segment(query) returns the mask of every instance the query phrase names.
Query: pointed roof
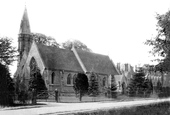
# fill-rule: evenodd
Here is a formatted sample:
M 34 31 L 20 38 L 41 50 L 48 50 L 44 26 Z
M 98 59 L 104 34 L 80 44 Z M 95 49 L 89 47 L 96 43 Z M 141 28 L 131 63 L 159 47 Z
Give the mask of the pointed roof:
M 46 46 L 38 43 L 36 43 L 38 49 L 41 56 L 41 58 L 42 58 L 46 68 L 49 69 L 54 70 L 52 69 L 57 70 L 63 70 L 74 71 L 83 73 L 83 71 L 76 58 L 74 54 L 71 50 L 63 49 L 58 48 L 50 46 Z
M 36 43 L 36 45 L 37 47 L 44 64 L 47 69 L 54 70 L 64 70 L 77 72 L 84 73 L 83 69 L 80 63 L 79 62 L 80 60 L 78 59 L 77 58 L 75 54 L 72 50 L 66 49 L 57 48 L 52 46 L 47 46 L 42 44 Z M 116 70 L 114 65 L 108 56 L 94 53 L 84 51 L 76 49 L 76 51 L 87 71 L 85 72 L 94 72 L 98 74 L 111 75 L 118 75 L 118 73 Z
M 30 26 L 28 16 L 26 6 L 25 9 L 22 20 L 21 19 L 20 32 L 18 33 L 26 34 L 30 34 L 31 33 L 30 28 Z

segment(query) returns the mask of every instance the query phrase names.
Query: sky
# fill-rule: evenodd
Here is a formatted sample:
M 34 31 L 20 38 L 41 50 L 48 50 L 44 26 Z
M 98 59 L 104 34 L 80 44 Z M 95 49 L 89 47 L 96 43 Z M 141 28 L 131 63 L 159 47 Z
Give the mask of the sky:
M 163 14 L 169 10 L 170 6 L 170 0 L 0 0 L 0 37 L 5 36 L 9 37 L 13 39 L 13 46 L 17 47 L 17 43 L 20 25 L 21 21 L 24 11 L 26 4 L 30 24 L 31 32 L 41 33 L 50 36 L 54 37 L 58 43 L 64 42 L 70 39 L 75 39 L 79 40 L 88 46 L 93 52 L 102 54 L 109 55 L 115 64 L 119 62 L 122 63 L 128 63 L 132 65 L 143 64 L 152 64 L 151 60 L 155 57 L 148 53 L 152 48 L 143 44 L 148 39 L 152 39 L 156 34 L 156 13 Z M 14 73 L 16 70 L 16 64 L 15 62 L 11 68 L 11 72 Z

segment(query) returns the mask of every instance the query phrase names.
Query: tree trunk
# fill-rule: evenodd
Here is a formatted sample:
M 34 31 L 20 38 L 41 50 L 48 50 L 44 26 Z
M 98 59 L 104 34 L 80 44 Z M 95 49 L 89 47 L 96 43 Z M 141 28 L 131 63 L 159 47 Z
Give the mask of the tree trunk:
M 79 97 L 80 103 L 82 100 L 82 95 L 81 92 Z
M 33 90 L 32 95 L 32 103 L 34 106 L 37 102 L 36 98 L 37 94 L 36 96 L 36 92 L 37 91 Z
M 164 78 L 164 74 L 165 73 L 161 72 L 161 78 L 162 86 L 163 88 Z

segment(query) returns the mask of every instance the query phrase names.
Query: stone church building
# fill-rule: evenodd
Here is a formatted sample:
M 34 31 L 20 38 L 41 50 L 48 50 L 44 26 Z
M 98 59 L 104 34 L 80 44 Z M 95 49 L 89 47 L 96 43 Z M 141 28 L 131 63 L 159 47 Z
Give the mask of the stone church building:
M 61 92 L 68 92 L 72 93 L 74 92 L 73 85 L 74 78 L 76 77 L 78 73 L 82 73 L 86 75 L 89 81 L 92 71 L 96 76 L 98 81 L 99 89 L 102 93 L 107 87 L 111 86 L 112 80 L 114 77 L 114 75 L 118 75 L 118 73 L 112 61 L 108 56 L 94 53 L 80 50 L 73 47 L 72 48 L 71 50 L 48 46 L 35 42 L 32 37 L 30 27 L 27 11 L 26 9 L 25 9 L 21 23 L 19 35 L 18 40 L 18 49 L 19 53 L 18 64 L 17 70 L 15 74 L 15 79 L 19 79 L 25 83 L 27 87 L 28 85 L 28 80 L 29 82 L 31 72 L 36 68 L 38 68 L 45 82 L 46 86 L 48 90 L 55 90 L 56 88 Z

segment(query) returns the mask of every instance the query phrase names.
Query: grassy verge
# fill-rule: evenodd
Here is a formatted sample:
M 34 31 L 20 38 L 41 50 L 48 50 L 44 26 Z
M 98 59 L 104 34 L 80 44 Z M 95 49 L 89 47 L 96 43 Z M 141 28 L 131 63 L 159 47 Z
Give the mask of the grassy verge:
M 152 104 L 150 105 L 140 106 L 128 108 L 115 109 L 107 110 L 101 110 L 92 112 L 80 113 L 76 113 L 73 115 L 170 115 L 170 102 L 164 102 L 160 103 Z

